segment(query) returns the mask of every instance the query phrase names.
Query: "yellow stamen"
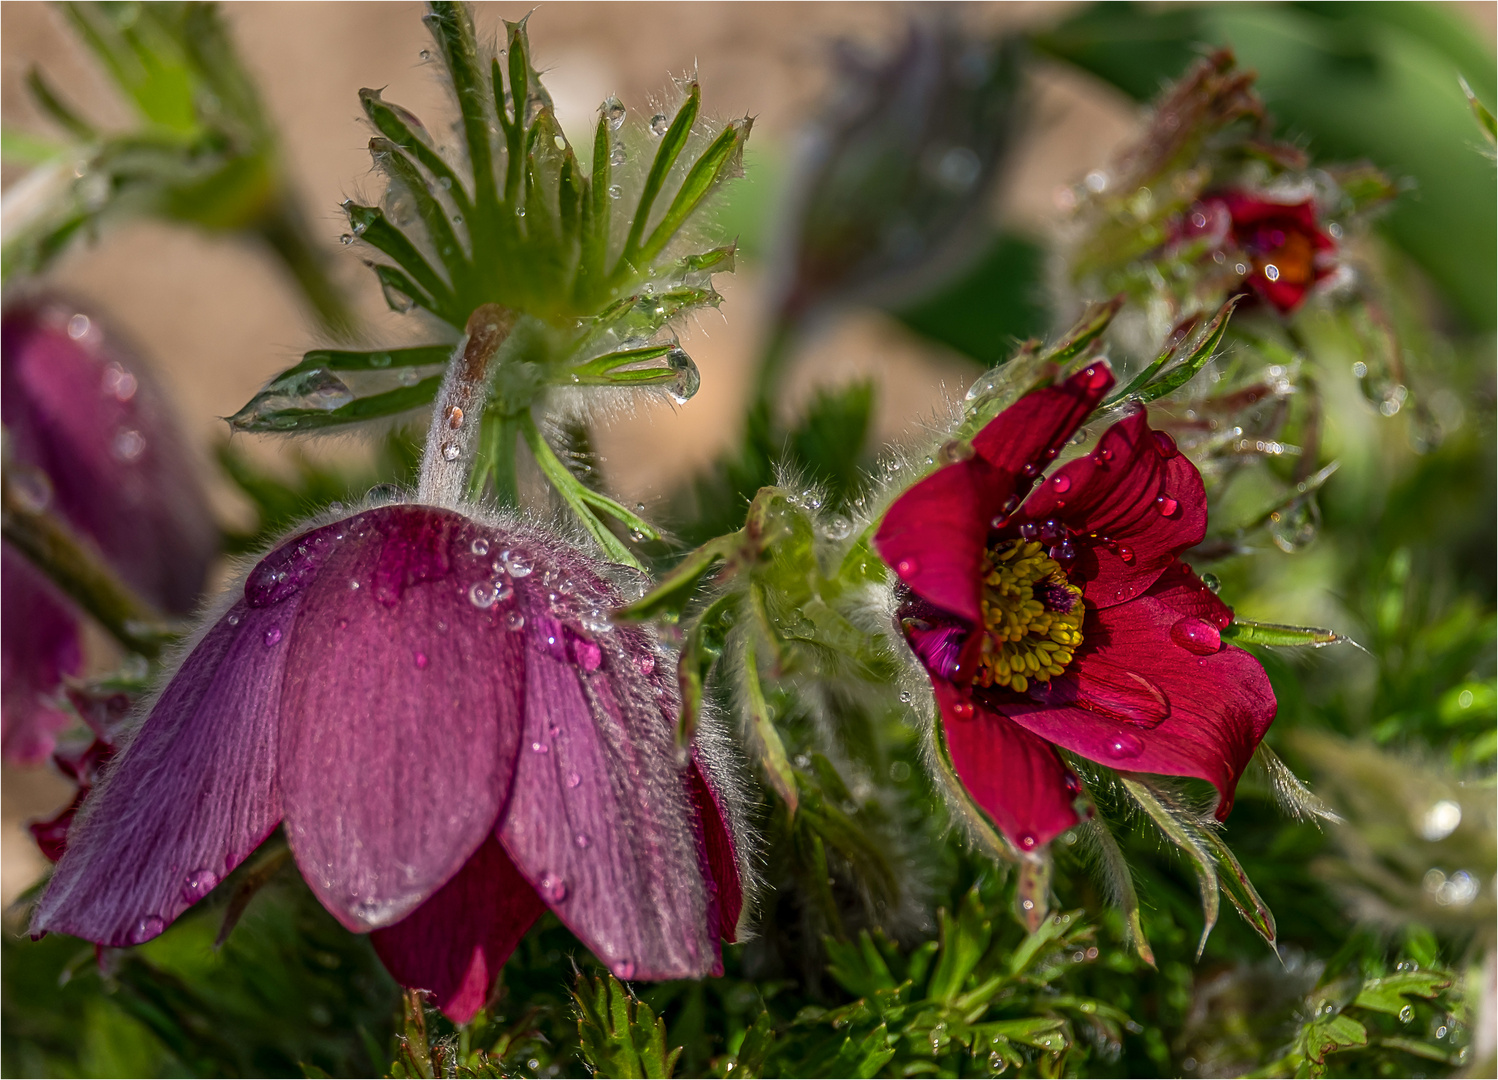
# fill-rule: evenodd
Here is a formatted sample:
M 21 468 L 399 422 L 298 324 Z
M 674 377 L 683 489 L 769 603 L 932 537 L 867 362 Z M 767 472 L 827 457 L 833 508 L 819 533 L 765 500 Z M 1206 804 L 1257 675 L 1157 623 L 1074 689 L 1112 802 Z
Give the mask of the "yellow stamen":
M 1084 612 L 1080 588 L 1072 585 L 1058 564 L 1044 553 L 1043 545 L 1034 541 L 1008 540 L 989 550 L 984 564 L 981 608 L 986 634 L 975 680 L 980 687 L 1003 686 L 1024 693 L 1032 681 L 1044 683 L 1066 670 L 1082 641 L 1081 629 Z

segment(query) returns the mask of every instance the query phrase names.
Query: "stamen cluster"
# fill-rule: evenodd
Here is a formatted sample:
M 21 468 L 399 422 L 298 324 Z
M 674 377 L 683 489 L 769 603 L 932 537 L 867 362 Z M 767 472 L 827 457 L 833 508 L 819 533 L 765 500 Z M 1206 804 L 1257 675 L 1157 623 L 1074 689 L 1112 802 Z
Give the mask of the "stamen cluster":
M 983 589 L 980 606 L 986 633 L 975 681 L 980 687 L 1002 686 L 1024 693 L 1032 680 L 1044 683 L 1064 672 L 1082 641 L 1081 627 L 1084 611 L 1081 588 L 1073 586 L 1057 562 L 1045 554 L 1042 544 L 1028 539 L 1005 540 L 988 550 L 983 565 Z

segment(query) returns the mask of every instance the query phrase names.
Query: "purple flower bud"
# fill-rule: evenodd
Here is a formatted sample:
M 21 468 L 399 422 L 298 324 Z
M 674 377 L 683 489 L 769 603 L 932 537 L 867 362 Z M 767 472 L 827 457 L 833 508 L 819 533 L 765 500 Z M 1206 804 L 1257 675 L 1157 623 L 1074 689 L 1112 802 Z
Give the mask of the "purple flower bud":
M 0 410 L 7 435 L 9 463 L 30 494 L 92 543 L 123 580 L 164 611 L 183 615 L 193 609 L 218 546 L 216 530 L 186 444 L 163 397 L 142 367 L 90 316 L 56 300 L 13 305 L 0 320 Z M 57 689 L 60 674 L 75 671 L 78 664 L 73 608 L 7 549 L 4 567 L 6 594 L 1 638 L 7 687 L 4 699 L 5 760 L 35 760 L 51 750 L 51 733 L 61 726 L 59 715 L 36 701 Z
M 426 505 L 394 504 L 315 528 L 284 543 L 252 570 L 233 604 L 190 650 L 133 741 L 85 805 L 33 922 L 33 932 L 61 931 L 115 946 L 148 940 L 204 895 L 281 822 L 303 876 L 323 904 L 351 931 L 376 931 L 375 947 L 401 982 L 433 991 L 448 1015 L 464 1021 L 485 1002 L 496 973 L 533 920 L 549 906 L 620 978 L 695 978 L 721 969 L 719 938 L 732 938 L 742 903 L 738 851 L 710 775 L 695 761 L 681 770 L 674 752 L 675 688 L 665 665 L 641 662 L 654 648 L 644 629 L 609 624 L 606 613 L 622 599 L 597 562 L 547 531 L 511 521 L 482 521 Z

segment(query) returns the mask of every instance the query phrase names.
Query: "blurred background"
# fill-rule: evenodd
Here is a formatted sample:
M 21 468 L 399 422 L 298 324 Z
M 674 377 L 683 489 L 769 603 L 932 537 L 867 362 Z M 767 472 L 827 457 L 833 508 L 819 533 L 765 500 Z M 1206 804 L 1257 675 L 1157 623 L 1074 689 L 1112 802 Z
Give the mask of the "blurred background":
M 1047 305 L 1048 259 L 1080 182 L 1137 132 L 1145 103 L 1208 45 L 1232 44 L 1287 136 L 1323 160 L 1373 160 L 1405 189 L 1375 236 L 1396 287 L 1427 331 L 1415 345 L 1424 394 L 1445 436 L 1439 448 L 1418 445 L 1406 417 L 1384 420 L 1360 398 L 1348 370 L 1326 376 L 1329 449 L 1344 469 L 1326 494 L 1322 538 L 1292 554 L 1271 549 L 1231 580 L 1238 609 L 1249 617 L 1335 626 L 1373 648 L 1379 660 L 1349 651 L 1271 666 L 1283 706 L 1276 733 L 1306 726 L 1362 737 L 1435 769 L 1491 770 L 1493 755 L 1493 415 L 1495 260 L 1493 163 L 1467 113 L 1457 74 L 1492 105 L 1498 3 L 1419 4 L 1150 5 L 1045 3 L 963 4 L 945 13 L 975 38 L 1012 34 L 1026 43 L 1018 127 L 981 206 L 966 257 L 922 285 L 924 291 L 841 304 L 809 326 L 775 409 L 795 416 L 820 387 L 874 380 L 871 445 L 924 440 L 927 423 L 1020 340 L 1070 322 L 1078 310 Z M 702 372 L 702 390 L 685 405 L 647 404 L 597 431 L 600 471 L 623 502 L 661 506 L 671 490 L 735 445 L 778 293 L 776 254 L 796 162 L 811 123 L 836 87 L 836 40 L 875 56 L 897 49 L 916 4 L 550 3 L 530 14 L 530 38 L 563 129 L 579 144 L 609 93 L 642 110 L 674 75 L 697 71 L 713 115 L 755 117 L 743 178 L 716 213 L 742 254 L 736 273 L 717 279 L 725 303 L 682 329 L 683 342 Z M 79 240 L 51 265 L 39 283 L 105 316 L 166 382 L 222 523 L 244 533 L 257 528 L 253 506 L 213 463 L 229 436 L 223 420 L 308 349 L 331 342 L 279 264 L 259 244 L 139 217 Z M 414 330 L 386 306 L 358 258 L 340 246 L 343 199 L 378 196 L 356 90 L 373 86 L 429 121 L 448 112 L 416 3 L 224 4 L 231 35 L 273 118 L 292 188 L 368 342 L 409 340 Z M 103 128 L 129 126 L 132 114 L 52 5 L 0 3 L 0 115 L 7 133 L 58 134 L 25 85 L 34 67 Z M 73 789 L 46 769 L 4 770 L 0 902 L 8 906 L 47 866 L 21 824 L 68 801 Z M 297 443 L 239 434 L 234 447 L 264 468 L 292 477 L 303 459 L 354 472 L 370 468 L 372 447 L 349 437 Z M 481 38 L 532 10 L 524 4 L 476 4 Z M 27 169 L 7 155 L 1 179 L 8 200 Z M 1388 784 L 1371 757 L 1346 785 Z M 102 665 L 111 647 L 100 638 L 89 645 Z

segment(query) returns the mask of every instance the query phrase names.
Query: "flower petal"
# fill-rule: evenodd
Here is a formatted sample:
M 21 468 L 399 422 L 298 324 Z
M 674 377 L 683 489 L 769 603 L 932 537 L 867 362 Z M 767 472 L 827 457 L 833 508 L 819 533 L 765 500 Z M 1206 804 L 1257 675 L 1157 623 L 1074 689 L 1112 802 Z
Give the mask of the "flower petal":
M 668 684 L 658 671 L 646 678 L 634 664 L 649 651 L 648 637 L 638 629 L 621 626 L 591 639 L 562 624 L 538 602 L 527 615 L 526 727 L 510 804 L 499 829 L 499 838 L 519 868 L 557 915 L 620 979 L 700 978 L 720 963 L 717 926 L 709 926 L 708 903 L 682 775 L 677 769 Z
M 67 838 L 67 848 L 33 917 L 32 932 L 62 932 L 109 946 L 133 945 L 155 937 L 184 910 L 205 895 L 264 840 L 282 816 L 275 777 L 277 709 L 287 650 L 279 640 L 295 609 L 295 601 L 257 610 L 240 601 L 192 649 L 149 713 L 137 736 L 117 757 L 87 801 Z
M 707 778 L 707 773 L 694 761 L 688 770 L 688 793 L 700 827 L 703 860 L 710 875 L 709 904 L 715 910 L 721 938 L 731 943 L 737 940 L 739 922 L 743 908 L 743 893 L 739 870 L 737 847 L 720 806 L 721 797 Z
M 487 1001 L 502 967 L 526 931 L 547 908 L 492 835 L 486 839 L 460 871 L 405 919 L 371 933 L 371 941 L 382 962 L 399 983 L 431 992 L 439 1008 L 457 1024 L 467 1023 Z
M 317 533 L 300 544 L 319 565 L 299 578 L 295 561 L 285 583 L 300 581 L 301 608 L 291 633 L 278 756 L 288 838 L 302 873 L 319 899 L 349 930 L 363 931 L 397 922 L 455 875 L 491 831 L 509 791 L 521 733 L 524 637 L 505 628 L 506 605 L 481 592 L 475 604 L 469 590 L 489 588 L 492 559 L 477 553 L 503 544 L 505 536 L 447 510 L 395 504 L 338 523 L 331 548 L 319 550 Z M 275 555 L 264 566 L 282 565 Z
M 976 696 L 970 700 L 946 680 L 932 679 L 950 758 L 966 790 L 1011 842 L 1023 850 L 1031 850 L 1044 845 L 1080 821 L 1072 805 L 1080 784 L 1048 743 L 1031 734 Z
M 1030 392 L 998 416 L 972 439 L 973 457 L 944 466 L 911 487 L 890 506 L 873 540 L 881 557 L 914 592 L 942 609 L 976 623 L 980 617 L 980 570 L 992 521 L 1009 500 L 1023 498 L 1041 469 L 1055 456 L 1114 381 L 1105 364 L 1099 361 L 1060 384 Z
M 1095 534 L 1104 542 L 1078 541 L 1079 556 L 1073 567 L 1074 580 L 1082 581 L 1085 599 L 1099 608 L 1126 602 L 1147 590 L 1179 552 L 1200 542 L 1205 535 L 1207 511 L 1204 487 L 1195 466 L 1177 451 L 1169 435 L 1151 430 L 1142 410 L 1113 425 L 1102 437 L 1093 453 L 1064 465 L 1026 503 L 1021 513 L 1035 522 L 1055 518 L 1083 537 Z
M 82 663 L 77 622 L 64 597 L 30 562 L 7 544 L 0 547 L 0 576 L 4 582 L 0 595 L 0 725 L 0 755 L 6 764 L 33 765 L 43 763 L 52 752 L 57 734 L 72 723 L 67 713 L 47 700 L 59 690 L 63 674 L 76 674 Z
M 1054 744 L 1115 769 L 1201 778 L 1215 784 L 1221 795 L 1217 816 L 1224 819 L 1231 808 L 1236 783 L 1274 717 L 1276 704 L 1270 682 L 1254 656 L 1215 640 L 1215 623 L 1182 613 L 1189 588 L 1174 580 L 1156 585 L 1149 594 L 1122 605 L 1091 612 L 1083 630 L 1085 642 L 1075 670 L 1049 684 L 1031 687 L 1032 702 L 1004 706 L 1015 722 Z M 1164 699 L 1167 715 L 1146 709 L 1146 718 L 1134 720 L 1120 703 L 1120 672 L 1149 686 L 1149 700 Z M 1139 695 L 1132 704 L 1143 709 L 1146 695 Z

